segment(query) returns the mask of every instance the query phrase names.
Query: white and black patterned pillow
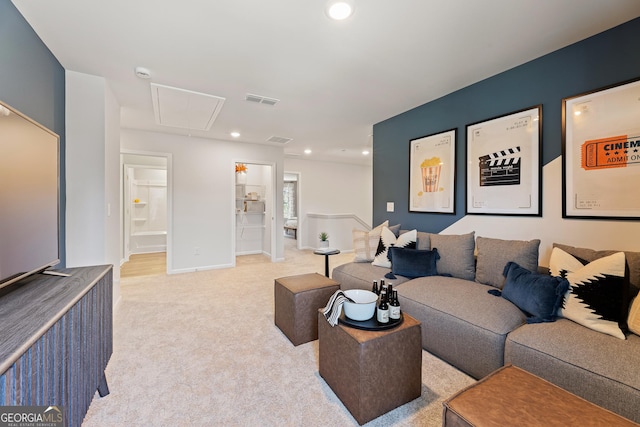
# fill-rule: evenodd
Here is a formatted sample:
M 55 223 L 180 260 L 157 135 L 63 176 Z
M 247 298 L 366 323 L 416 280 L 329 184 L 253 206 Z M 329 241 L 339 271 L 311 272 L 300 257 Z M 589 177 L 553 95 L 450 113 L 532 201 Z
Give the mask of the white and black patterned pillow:
M 624 297 L 625 253 L 620 252 L 588 262 L 577 258 L 556 247 L 552 252 L 549 266 L 551 274 L 567 278 L 570 284 L 570 290 L 566 293 L 563 305 L 557 314 L 596 331 L 611 335 L 621 339 L 626 339 L 623 330 L 627 320 L 622 308 Z
M 383 227 L 380 238 L 380 242 L 374 259 L 372 263 L 374 265 L 389 268 L 391 268 L 391 261 L 388 248 L 392 246 L 416 249 L 417 231 L 416 229 L 403 233 L 397 237 L 388 227 Z

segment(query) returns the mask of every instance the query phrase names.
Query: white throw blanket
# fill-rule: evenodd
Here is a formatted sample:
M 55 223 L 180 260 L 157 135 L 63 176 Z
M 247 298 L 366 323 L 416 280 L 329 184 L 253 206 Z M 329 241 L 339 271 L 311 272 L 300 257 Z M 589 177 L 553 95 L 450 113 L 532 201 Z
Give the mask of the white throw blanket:
M 332 327 L 336 325 L 341 314 L 342 310 L 342 306 L 344 302 L 348 299 L 341 290 L 337 290 L 330 298 L 326 306 L 323 310 L 323 313 L 328 322 Z

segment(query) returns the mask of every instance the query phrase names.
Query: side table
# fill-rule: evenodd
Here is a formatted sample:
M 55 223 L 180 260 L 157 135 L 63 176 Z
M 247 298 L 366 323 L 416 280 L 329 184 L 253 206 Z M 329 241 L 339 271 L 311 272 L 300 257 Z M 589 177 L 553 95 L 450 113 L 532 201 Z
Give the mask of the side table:
M 329 256 L 331 255 L 335 255 L 340 253 L 340 250 L 336 249 L 328 249 L 324 248 L 326 249 L 318 249 L 314 251 L 314 254 L 320 255 L 324 255 L 325 257 L 325 276 L 329 278 Z
M 318 315 L 319 359 L 319 371 L 320 375 L 343 403 L 360 425 L 364 424 L 402 405 L 420 397 L 422 384 L 421 370 L 422 366 L 421 323 L 404 312 L 404 322 L 395 328 L 382 331 L 370 331 L 357 329 L 341 324 L 331 327 L 320 309 Z
M 331 279 L 316 273 L 276 278 L 274 284 L 274 302 L 275 306 L 274 323 L 295 346 L 317 339 L 318 326 L 317 321 L 317 310 L 325 306 L 330 298 L 339 288 L 339 284 Z

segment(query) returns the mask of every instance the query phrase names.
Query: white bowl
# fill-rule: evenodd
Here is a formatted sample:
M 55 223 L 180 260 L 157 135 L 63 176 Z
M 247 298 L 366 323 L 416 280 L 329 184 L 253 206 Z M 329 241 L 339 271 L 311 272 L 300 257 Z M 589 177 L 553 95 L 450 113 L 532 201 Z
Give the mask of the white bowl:
M 378 295 L 371 291 L 356 289 L 343 291 L 345 295 L 352 299 L 356 303 L 353 303 L 347 300 L 343 302 L 343 307 L 345 316 L 353 320 L 360 321 L 365 321 L 370 319 L 374 316 Z

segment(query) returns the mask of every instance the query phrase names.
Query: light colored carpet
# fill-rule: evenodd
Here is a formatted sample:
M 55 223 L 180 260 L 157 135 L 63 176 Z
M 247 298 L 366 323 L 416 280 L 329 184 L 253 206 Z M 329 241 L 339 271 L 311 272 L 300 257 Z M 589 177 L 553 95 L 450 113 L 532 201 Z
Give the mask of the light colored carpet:
M 275 278 L 312 272 L 324 273 L 324 258 L 311 252 L 286 249 L 285 262 L 271 263 L 264 255 L 238 257 L 236 268 L 175 275 L 142 276 L 121 279 L 122 300 L 114 320 L 114 352 L 106 371 L 110 394 L 103 398 L 95 396 L 82 426 L 92 426 L 357 426 L 356 422 L 318 373 L 318 341 L 294 347 L 274 324 L 273 282 Z M 422 390 L 421 397 L 370 422 L 367 426 L 441 426 L 442 401 L 460 389 L 472 383 L 473 379 L 423 351 Z M 330 257 L 331 267 L 352 260 L 353 254 L 345 253 Z

